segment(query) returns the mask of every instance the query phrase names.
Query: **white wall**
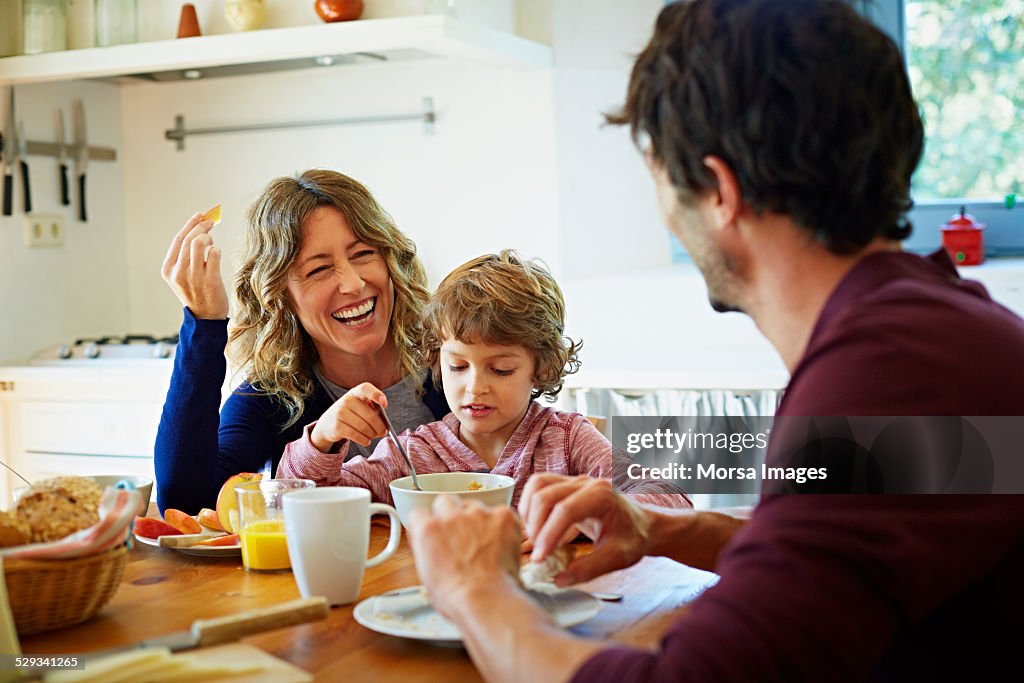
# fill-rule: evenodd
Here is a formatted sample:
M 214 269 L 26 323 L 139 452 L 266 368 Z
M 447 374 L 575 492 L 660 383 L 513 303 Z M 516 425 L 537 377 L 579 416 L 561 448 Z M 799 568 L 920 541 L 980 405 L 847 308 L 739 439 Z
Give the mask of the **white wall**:
M 404 231 L 417 242 L 433 283 L 455 266 L 476 255 L 509 246 L 559 262 L 559 252 L 550 73 L 546 70 L 498 70 L 460 63 L 427 61 L 222 79 L 196 83 L 132 85 L 123 87 L 123 114 L 126 138 L 132 141 L 125 158 L 128 275 L 131 288 L 130 317 L 135 328 L 168 333 L 180 324 L 180 307 L 159 277 L 159 266 L 172 235 L 190 214 L 218 203 L 224 204 L 224 221 L 214 233 L 226 252 L 224 275 L 234 272 L 245 209 L 271 178 L 314 167 L 330 167 L 349 174 L 367 185 Z M 431 137 L 419 123 L 375 124 L 189 138 L 181 153 L 162 135 L 180 113 L 191 127 L 349 117 L 418 111 L 426 95 L 433 96 L 439 117 Z
M 569 300 L 569 333 L 586 339 L 583 379 L 649 386 L 655 373 L 664 383 L 713 383 L 718 364 L 709 363 L 709 354 L 737 350 L 754 369 L 769 365 L 769 376 L 735 378 L 736 363 L 729 363 L 733 385 L 781 384 L 778 361 L 747 319 L 710 313 L 699 277 L 677 278 L 662 270 L 657 286 L 637 286 L 636 277 L 670 263 L 669 239 L 658 215 L 651 182 L 626 130 L 603 126 L 602 114 L 622 104 L 634 55 L 646 44 L 661 0 L 624 3 L 602 0 L 556 0 L 549 28 L 534 2 L 521 6 L 535 15 L 522 18 L 533 33 L 554 39 L 555 70 L 497 70 L 456 63 L 422 62 L 184 83 L 133 85 L 122 89 L 126 137 L 132 141 L 126 161 L 129 270 L 132 324 L 138 329 L 171 332 L 181 316 L 176 301 L 158 278 L 158 265 L 172 233 L 191 212 L 224 202 L 226 219 L 216 231 L 228 254 L 223 273 L 233 273 L 243 211 L 270 177 L 314 166 L 335 167 L 365 182 L 419 246 L 433 283 L 465 259 L 509 245 L 546 261 L 562 281 Z M 189 139 L 184 153 L 162 138 L 177 112 L 186 115 L 187 126 L 210 126 L 416 110 L 421 95 L 433 95 L 440 112 L 434 137 L 424 137 L 419 124 L 345 127 Z M 674 315 L 664 305 L 662 289 L 673 288 Z M 637 304 L 637 292 L 657 295 Z
M 80 225 L 69 208 L 67 245 L 57 250 L 28 250 L 21 244 L 21 216 L 0 220 L 0 361 L 21 361 L 37 348 L 80 336 L 122 332 L 173 333 L 180 324 L 180 306 L 158 276 L 169 239 L 189 214 L 222 202 L 225 220 L 214 232 L 226 255 L 224 275 L 232 274 L 245 209 L 270 178 L 317 166 L 334 167 L 364 181 L 419 246 L 433 283 L 465 259 L 509 246 L 546 260 L 564 286 L 568 303 L 568 334 L 584 338 L 583 371 L 573 382 L 578 385 L 630 387 L 782 386 L 787 376 L 774 352 L 745 316 L 713 314 L 707 305 L 704 283 L 692 267 L 671 267 L 668 237 L 658 215 L 651 181 L 625 130 L 603 127 L 601 114 L 622 104 L 632 60 L 648 38 L 662 0 L 522 0 L 518 30 L 554 44 L 555 69 L 498 69 L 457 62 L 432 60 L 165 84 L 70 83 L 19 88 L 19 106 L 31 137 L 51 138 L 53 106 L 86 98 L 91 143 L 118 148 L 119 162 L 89 167 L 91 221 Z M 180 113 L 191 127 L 315 119 L 417 111 L 426 95 L 434 97 L 439 116 L 433 136 L 425 136 L 419 123 L 367 125 L 190 138 L 181 153 L 163 135 Z M 55 163 L 50 159 L 32 158 L 34 189 L 39 209 L 56 207 Z M 992 272 L 993 293 L 1021 311 L 1024 305 L 1016 271 Z M 200 20 L 216 31 L 219 2 L 200 2 Z M 966 270 L 967 277 L 990 272 Z
M 15 172 L 15 216 L 0 218 L 0 364 L 24 361 L 34 350 L 80 337 L 129 332 L 125 237 L 124 162 L 92 162 L 87 172 L 88 223 L 77 221 L 77 188 L 72 177 L 72 207 L 60 206 L 57 161 L 52 157 L 29 156 L 33 210 L 63 215 L 65 222 L 65 246 L 58 248 L 27 248 L 23 241 L 24 217 L 20 176 Z M 24 122 L 26 139 L 52 142 L 55 138 L 55 108 L 63 107 L 68 142 L 72 134 L 71 103 L 75 97 L 84 100 L 90 145 L 115 148 L 121 160 L 125 154 L 121 141 L 121 115 L 115 86 L 100 83 L 79 82 L 16 87 L 17 117 Z M 7 88 L 1 90 L 6 111 Z
M 671 267 L 670 239 L 658 213 L 653 184 L 627 129 L 605 126 L 602 114 L 618 109 L 624 102 L 633 61 L 650 37 L 662 0 L 639 0 L 635 2 L 556 0 L 553 24 L 556 67 L 554 78 L 555 120 L 558 150 L 560 219 L 563 242 L 563 285 L 567 301 L 569 334 L 584 341 L 581 372 L 569 379 L 568 385 L 624 388 L 701 387 L 755 388 L 784 386 L 787 374 L 777 355 L 746 316 L 715 314 L 708 305 L 703 280 L 693 267 Z
M 0 358 L 24 356 L 38 347 L 88 333 L 132 331 L 168 334 L 180 325 L 180 306 L 159 278 L 159 266 L 170 238 L 189 214 L 223 202 L 225 220 L 214 233 L 225 251 L 224 276 L 234 272 L 244 210 L 270 178 L 315 166 L 335 167 L 365 182 L 419 246 L 433 283 L 465 259 L 508 246 L 546 260 L 564 285 L 569 303 L 569 334 L 585 338 L 584 372 L 596 382 L 647 386 L 655 376 L 663 383 L 695 384 L 723 369 L 708 360 L 725 349 L 741 351 L 756 369 L 776 362 L 748 320 L 710 314 L 698 276 L 680 277 L 669 269 L 669 239 L 658 215 L 651 183 L 626 130 L 603 126 L 602 114 L 622 104 L 633 58 L 647 40 L 662 0 L 524 0 L 519 6 L 518 31 L 554 43 L 555 69 L 501 69 L 434 60 L 167 84 L 138 83 L 121 86 L 66 84 L 50 87 L 65 100 L 75 88 L 95 89 L 111 114 L 94 134 L 117 146 L 117 121 L 124 121 L 121 160 L 102 171 L 119 173 L 117 180 L 90 179 L 94 210 L 117 218 L 99 261 L 88 250 L 97 244 L 70 243 L 50 256 L 78 265 L 80 274 L 111 283 L 95 301 L 79 276 L 64 288 L 85 303 L 56 307 L 41 327 L 34 296 L 24 301 L 5 293 L 3 304 L 22 307 L 22 328 L 33 329 L 33 337 L 0 342 Z M 181 153 L 162 135 L 180 113 L 190 127 L 345 117 L 417 110 L 426 94 L 435 98 L 439 119 L 432 137 L 425 136 L 419 123 L 370 125 L 190 138 Z M 154 40 L 177 13 L 147 5 L 139 37 Z M 205 33 L 225 30 L 217 2 L 197 2 Z M 479 10 L 480 3 L 458 2 L 460 16 Z M 13 260 L 21 274 L 29 268 L 24 257 Z M 278 16 L 275 24 L 299 22 L 296 16 Z M 380 2 L 367 13 L 387 10 Z M 34 275 L 50 283 L 52 274 Z M 80 41 L 88 38 L 79 24 Z
M 604 125 L 603 114 L 617 109 L 623 104 L 633 60 L 649 39 L 655 18 L 665 3 L 661 0 L 637 0 L 627 3 L 610 0 L 555 0 L 553 18 L 555 62 L 554 91 L 559 175 L 560 221 L 565 248 L 565 274 L 569 279 L 623 273 L 670 263 L 669 239 L 659 218 L 652 185 L 641 159 L 626 129 Z

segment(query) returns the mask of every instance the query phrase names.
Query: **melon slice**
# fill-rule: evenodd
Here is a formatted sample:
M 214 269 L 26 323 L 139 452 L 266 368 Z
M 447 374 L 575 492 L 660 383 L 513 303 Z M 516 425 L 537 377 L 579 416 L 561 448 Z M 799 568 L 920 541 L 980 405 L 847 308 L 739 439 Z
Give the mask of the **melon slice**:
M 221 205 L 219 204 L 212 208 L 203 215 L 202 220 L 211 220 L 215 226 L 221 221 Z

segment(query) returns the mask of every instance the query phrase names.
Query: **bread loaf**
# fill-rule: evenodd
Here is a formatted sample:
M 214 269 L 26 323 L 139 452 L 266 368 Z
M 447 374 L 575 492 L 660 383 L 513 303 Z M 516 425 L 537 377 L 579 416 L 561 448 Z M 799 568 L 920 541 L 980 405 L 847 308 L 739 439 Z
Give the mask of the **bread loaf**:
M 30 542 L 41 542 L 59 540 L 77 531 L 90 527 L 99 521 L 98 510 L 103 491 L 93 480 L 79 477 L 58 477 L 35 484 L 18 502 L 15 515 L 27 523 L 31 531 Z
M 31 537 L 31 529 L 28 522 L 10 513 L 0 511 L 0 548 L 4 548 L 22 545 L 28 543 Z

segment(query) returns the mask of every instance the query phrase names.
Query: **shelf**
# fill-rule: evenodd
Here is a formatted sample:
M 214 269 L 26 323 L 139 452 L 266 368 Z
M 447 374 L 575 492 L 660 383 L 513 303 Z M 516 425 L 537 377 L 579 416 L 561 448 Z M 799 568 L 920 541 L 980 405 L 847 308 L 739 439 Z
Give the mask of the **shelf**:
M 265 30 L 21 56 L 0 59 L 0 86 L 84 79 L 140 78 L 161 81 L 182 79 L 187 70 L 199 70 L 203 76 L 231 75 L 323 66 L 320 62 L 345 63 L 434 58 L 455 58 L 503 66 L 543 67 L 552 65 L 552 52 L 549 47 L 503 32 L 477 26 L 443 15 L 419 15 Z

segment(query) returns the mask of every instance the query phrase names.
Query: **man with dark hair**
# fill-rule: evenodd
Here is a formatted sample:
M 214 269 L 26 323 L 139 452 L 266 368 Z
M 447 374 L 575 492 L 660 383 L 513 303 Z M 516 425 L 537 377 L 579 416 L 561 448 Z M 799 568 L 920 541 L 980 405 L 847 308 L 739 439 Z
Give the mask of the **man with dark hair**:
M 667 6 L 633 71 L 626 106 L 609 120 L 630 125 L 655 181 L 663 216 L 703 273 L 714 308 L 748 313 L 781 356 L 792 375 L 777 416 L 1024 416 L 1024 321 L 990 299 L 982 286 L 961 280 L 943 251 L 924 259 L 901 251 L 899 241 L 908 235 L 909 181 L 921 154 L 923 132 L 899 53 L 892 41 L 839 0 L 696 0 Z M 459 625 L 475 663 L 490 680 L 662 681 L 977 680 L 1014 670 L 1024 599 L 1024 496 L 764 495 L 747 523 L 713 512 L 667 512 L 638 507 L 604 481 L 544 474 L 531 478 L 519 507 L 537 559 L 545 557 L 573 523 L 597 538 L 594 553 L 574 561 L 558 579 L 559 585 L 580 582 L 656 554 L 717 572 L 721 577 L 668 632 L 658 653 L 631 651 L 577 638 L 554 629 L 502 571 L 517 552 L 518 527 L 509 510 L 466 508 L 450 497 L 413 518 L 410 531 L 418 569 L 435 605 Z M 773 436 L 767 457 L 770 465 L 782 458 Z

